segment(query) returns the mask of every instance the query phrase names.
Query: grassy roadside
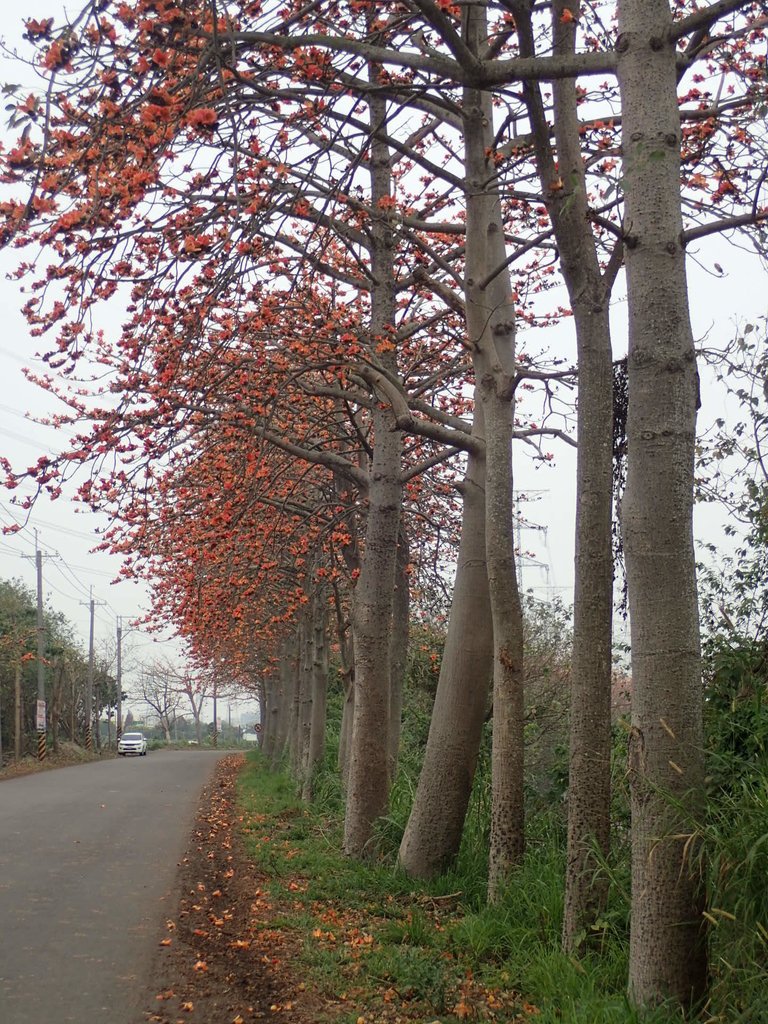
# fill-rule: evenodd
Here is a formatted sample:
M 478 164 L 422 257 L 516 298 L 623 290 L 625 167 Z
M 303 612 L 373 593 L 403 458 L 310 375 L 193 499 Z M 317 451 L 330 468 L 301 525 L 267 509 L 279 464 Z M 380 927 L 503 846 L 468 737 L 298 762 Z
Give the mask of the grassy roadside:
M 49 747 L 45 760 L 40 761 L 32 754 L 28 754 L 17 761 L 11 760 L 0 766 L 0 781 L 16 778 L 49 770 L 113 758 L 117 756 L 115 751 L 106 749 L 101 752 L 93 751 L 88 751 L 76 744 L 62 740 L 57 753 Z
M 395 869 L 393 857 L 371 866 L 353 862 L 341 854 L 341 821 L 336 813 L 308 808 L 295 798 L 293 784 L 283 775 L 270 773 L 256 755 L 250 756 L 239 782 L 240 827 L 247 854 L 267 882 L 262 896 L 274 912 L 269 924 L 278 947 L 282 936 L 289 936 L 305 981 L 334 1004 L 327 1018 L 346 1024 L 509 1022 L 537 1021 L 541 1024 L 631 1024 L 639 1019 L 623 995 L 627 953 L 614 934 L 625 929 L 626 922 L 606 916 L 603 954 L 579 964 L 559 952 L 562 873 L 561 839 L 551 818 L 538 821 L 526 861 L 500 907 L 486 908 L 471 857 L 465 853 L 457 871 L 428 887 L 411 882 Z M 645 1024 L 660 1024 L 679 1019 L 662 1010 L 643 1018 Z

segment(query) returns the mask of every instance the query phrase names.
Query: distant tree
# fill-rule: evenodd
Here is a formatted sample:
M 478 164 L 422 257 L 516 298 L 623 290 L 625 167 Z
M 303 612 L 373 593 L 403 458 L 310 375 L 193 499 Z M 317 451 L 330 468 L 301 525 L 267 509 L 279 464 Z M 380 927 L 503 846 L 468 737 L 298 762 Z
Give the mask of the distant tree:
M 167 661 L 157 660 L 142 667 L 140 671 L 138 693 L 139 698 L 156 716 L 166 742 L 171 742 L 173 724 L 183 700 L 183 696 L 178 687 L 178 680 L 175 669 Z

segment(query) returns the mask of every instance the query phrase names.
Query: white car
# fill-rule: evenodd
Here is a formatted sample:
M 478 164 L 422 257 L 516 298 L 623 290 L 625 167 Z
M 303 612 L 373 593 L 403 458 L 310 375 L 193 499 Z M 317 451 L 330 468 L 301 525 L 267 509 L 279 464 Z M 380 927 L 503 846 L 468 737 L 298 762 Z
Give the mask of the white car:
M 118 743 L 118 755 L 123 756 L 134 754 L 141 756 L 145 756 L 147 752 L 147 741 L 144 735 L 139 732 L 127 732 L 122 735 Z

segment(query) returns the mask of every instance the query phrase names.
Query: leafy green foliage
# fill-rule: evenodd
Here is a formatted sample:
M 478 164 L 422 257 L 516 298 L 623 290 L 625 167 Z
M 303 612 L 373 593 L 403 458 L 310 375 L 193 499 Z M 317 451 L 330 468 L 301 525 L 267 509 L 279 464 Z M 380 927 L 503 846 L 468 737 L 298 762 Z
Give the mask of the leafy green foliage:
M 708 798 L 705 820 L 699 824 L 702 864 L 707 876 L 712 980 L 710 1011 L 717 1020 L 752 1022 L 763 1018 L 768 979 L 768 810 L 768 647 L 764 629 L 768 616 L 768 475 L 764 454 L 768 440 L 768 394 L 765 386 L 768 352 L 754 325 L 747 324 L 718 357 L 718 372 L 744 416 L 736 424 L 719 421 L 714 439 L 702 461 L 702 490 L 714 492 L 734 514 L 726 532 L 740 538 L 733 553 L 723 558 L 712 544 L 708 547 L 710 560 L 701 570 Z
M 709 891 L 708 910 L 712 962 L 712 1005 L 728 1021 L 750 1021 L 759 1019 L 768 985 L 768 889 L 764 883 L 768 873 L 768 727 L 766 643 L 762 637 L 729 634 L 724 622 L 720 631 L 708 638 L 706 706 L 708 788 L 709 792 L 706 821 L 701 830 L 702 854 L 706 867 Z
M 595 859 L 608 884 L 608 903 L 596 926 L 598 940 L 583 960 L 568 958 L 560 949 L 565 853 L 565 804 L 553 780 L 560 769 L 558 758 L 539 781 L 549 784 L 547 800 L 538 785 L 529 785 L 528 848 L 525 861 L 494 908 L 486 906 L 490 787 L 490 735 L 484 735 L 459 855 L 451 868 L 428 884 L 413 883 L 397 870 L 397 852 L 410 809 L 422 759 L 432 705 L 432 647 L 411 652 L 415 677 L 407 680 L 402 748 L 388 817 L 377 825 L 378 862 L 364 865 L 342 856 L 342 796 L 337 760 L 342 701 L 340 688 L 332 686 L 329 701 L 329 739 L 325 760 L 315 778 L 315 800 L 310 808 L 298 803 L 291 780 L 254 765 L 242 779 L 242 799 L 248 815 L 265 819 L 256 827 L 245 825 L 249 848 L 256 864 L 268 873 L 273 893 L 299 882 L 291 897 L 294 910 L 281 919 L 282 925 L 303 936 L 303 963 L 324 992 L 353 990 L 357 1010 L 348 1017 L 388 1020 L 395 1011 L 403 1021 L 535 1020 L 541 1024 L 639 1024 L 640 1018 L 626 998 L 630 908 L 629 796 L 626 776 L 627 728 L 621 720 L 614 728 L 613 779 L 613 847 L 610 857 Z M 707 640 L 707 733 L 709 802 L 704 819 L 692 823 L 707 881 L 713 972 L 712 998 L 703 1021 L 760 1021 L 768 956 L 768 789 L 766 769 L 765 671 L 761 643 L 723 630 Z M 534 608 L 530 647 L 540 683 L 529 706 L 529 741 L 539 742 L 538 721 L 554 714 L 558 732 L 563 730 L 570 632 L 565 608 Z M 642 1017 L 644 1024 L 668 1024 L 681 1018 L 662 1006 Z M 347 932 L 365 948 L 339 940 L 342 918 Z

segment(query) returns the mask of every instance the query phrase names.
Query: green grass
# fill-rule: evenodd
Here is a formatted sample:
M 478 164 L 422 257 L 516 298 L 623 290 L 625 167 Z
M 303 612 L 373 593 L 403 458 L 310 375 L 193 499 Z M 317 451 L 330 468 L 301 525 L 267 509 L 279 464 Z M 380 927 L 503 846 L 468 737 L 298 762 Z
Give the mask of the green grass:
M 275 895 L 298 878 L 299 890 L 291 893 L 292 911 L 283 911 L 282 925 L 304 936 L 302 967 L 323 992 L 351 991 L 358 1011 L 350 1020 L 391 1021 L 394 1006 L 401 1022 L 452 1024 L 535 1020 L 539 1024 L 672 1024 L 681 1020 L 678 1012 L 663 1008 L 640 1015 L 626 1000 L 629 914 L 629 853 L 626 827 L 617 828 L 613 859 L 600 865 L 609 885 L 609 899 L 601 923 L 600 940 L 586 958 L 576 961 L 560 951 L 565 847 L 563 807 L 540 809 L 529 817 L 527 855 L 498 906 L 486 906 L 488 771 L 482 759 L 455 867 L 428 884 L 412 882 L 396 868 L 396 853 L 411 804 L 416 758 L 405 757 L 394 786 L 391 815 L 378 826 L 377 841 L 381 856 L 375 863 L 359 863 L 342 855 L 341 796 L 331 753 L 317 780 L 318 801 L 309 809 L 296 799 L 294 784 L 283 774 L 270 772 L 255 754 L 241 777 L 240 794 L 248 852 L 269 877 Z M 700 1019 L 711 1024 L 768 1024 L 768 835 L 768 783 L 753 777 L 711 797 L 706 826 L 699 826 L 708 866 L 713 922 L 711 932 L 713 975 L 712 998 Z
M 304 935 L 303 965 L 322 992 L 352 991 L 360 1014 L 383 1020 L 395 1004 L 401 1020 L 438 1022 L 535 1020 L 541 1024 L 595 1024 L 636 1020 L 623 994 L 626 975 L 625 915 L 616 912 L 616 924 L 606 927 L 603 955 L 579 964 L 560 953 L 559 941 L 562 910 L 563 830 L 558 811 L 532 821 L 529 853 L 499 906 L 485 906 L 485 830 L 477 806 L 487 800 L 479 780 L 460 858 L 455 869 L 428 885 L 414 883 L 396 869 L 393 853 L 401 827 L 395 814 L 383 824 L 380 835 L 384 849 L 382 860 L 372 864 L 355 862 L 341 854 L 342 831 L 334 794 L 326 792 L 321 809 L 301 806 L 286 775 L 269 773 L 255 756 L 241 778 L 239 800 L 244 811 L 247 848 L 255 863 L 269 874 L 273 895 L 298 881 L 300 890 L 290 893 L 294 910 L 282 913 L 281 924 Z M 650 1024 L 664 1024 L 675 1019 L 662 1011 L 645 1019 Z M 621 899 L 620 887 L 614 885 L 614 900 Z M 539 1011 L 527 1015 L 526 1003 Z

